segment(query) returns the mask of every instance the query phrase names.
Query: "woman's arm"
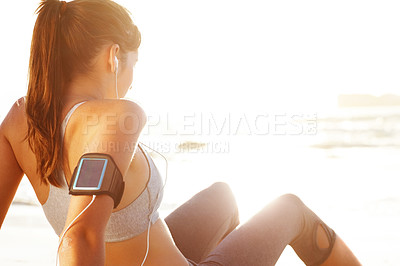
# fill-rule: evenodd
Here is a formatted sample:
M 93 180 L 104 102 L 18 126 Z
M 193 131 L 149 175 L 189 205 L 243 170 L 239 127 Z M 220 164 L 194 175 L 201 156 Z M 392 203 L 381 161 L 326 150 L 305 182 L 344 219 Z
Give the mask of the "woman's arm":
M 63 238 L 59 251 L 61 265 L 104 265 L 105 257 L 105 251 L 104 236 L 105 228 L 112 211 L 113 205 L 113 200 L 108 196 L 102 195 L 96 197 L 96 199 L 90 207 L 80 216 L 66 233 Z M 92 196 L 73 196 L 70 203 L 66 227 L 71 223 L 71 221 L 91 202 Z
M 111 155 L 122 174 L 126 173 L 133 157 L 138 138 L 146 120 L 145 115 L 141 108 L 131 101 L 113 101 L 89 102 L 82 106 L 76 117 L 71 119 L 72 127 L 75 133 L 69 137 L 73 139 L 73 150 L 67 151 L 71 169 L 76 166 L 80 156 L 85 153 L 92 152 L 105 153 Z M 79 217 L 65 234 L 60 247 L 60 259 L 61 265 L 103 265 L 105 252 L 104 234 L 107 223 L 113 209 L 113 202 L 112 198 L 106 195 L 97 196 L 90 207 Z M 92 198 L 91 196 L 73 196 L 71 199 L 66 223 L 64 229 L 68 226 L 90 202 Z M 89 112 L 92 120 L 94 115 L 96 123 L 82 123 L 82 115 L 87 117 Z
M 11 146 L 4 134 L 4 127 L 3 123 L 0 127 L 0 191 L 0 229 L 3 222 L 7 212 L 15 194 L 19 184 L 23 176 L 23 172 L 18 164 Z

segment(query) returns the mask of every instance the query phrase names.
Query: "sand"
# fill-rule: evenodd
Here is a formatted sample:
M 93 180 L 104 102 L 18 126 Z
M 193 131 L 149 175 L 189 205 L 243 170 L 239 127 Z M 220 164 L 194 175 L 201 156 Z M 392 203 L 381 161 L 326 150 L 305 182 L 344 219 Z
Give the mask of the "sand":
M 343 149 L 329 150 L 291 149 L 289 154 L 280 147 L 267 153 L 268 149 L 259 149 L 259 153 L 253 153 L 251 169 L 242 167 L 241 160 L 246 153 L 237 152 L 237 148 L 232 146 L 229 153 L 224 154 L 184 155 L 176 155 L 169 160 L 169 177 L 161 210 L 161 217 L 164 217 L 175 208 L 197 192 L 216 181 L 224 181 L 229 183 L 236 197 L 241 215 L 241 221 L 244 222 L 271 200 L 277 196 L 288 192 L 295 193 L 329 225 L 340 235 L 364 265 L 400 265 L 400 197 L 398 193 L 398 159 L 400 155 L 400 149 Z M 8 266 L 25 265 L 55 265 L 57 238 L 47 221 L 40 206 L 36 205 L 12 204 L 0 232 L 0 264 Z M 283 253 L 277 265 L 303 265 L 289 246 Z M 27 193 L 27 187 L 21 186 L 19 192 Z M 260 143 L 255 142 L 245 144 L 254 147 Z

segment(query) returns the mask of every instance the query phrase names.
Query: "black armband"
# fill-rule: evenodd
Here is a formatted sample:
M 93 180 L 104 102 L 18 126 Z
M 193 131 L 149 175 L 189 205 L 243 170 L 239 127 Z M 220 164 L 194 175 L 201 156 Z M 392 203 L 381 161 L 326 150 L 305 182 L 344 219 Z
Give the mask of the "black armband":
M 75 169 L 70 182 L 69 190 L 69 194 L 74 195 L 97 195 L 106 194 L 112 197 L 114 201 L 114 209 L 119 205 L 124 189 L 124 183 L 122 175 L 120 171 L 111 156 L 107 154 L 97 153 L 87 153 L 81 157 Z

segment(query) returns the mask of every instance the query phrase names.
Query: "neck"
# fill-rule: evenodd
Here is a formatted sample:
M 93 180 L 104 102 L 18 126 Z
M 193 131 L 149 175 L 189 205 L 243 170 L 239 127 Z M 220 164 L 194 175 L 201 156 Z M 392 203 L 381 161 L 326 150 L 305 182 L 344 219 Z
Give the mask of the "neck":
M 109 90 L 115 86 L 112 75 L 108 74 L 103 74 L 95 77 L 92 77 L 88 75 L 81 75 L 74 77 L 72 81 L 68 85 L 66 88 L 64 98 L 85 99 L 85 100 L 94 99 L 106 99 L 115 98 L 115 92 L 112 96 L 111 94 L 114 90 Z

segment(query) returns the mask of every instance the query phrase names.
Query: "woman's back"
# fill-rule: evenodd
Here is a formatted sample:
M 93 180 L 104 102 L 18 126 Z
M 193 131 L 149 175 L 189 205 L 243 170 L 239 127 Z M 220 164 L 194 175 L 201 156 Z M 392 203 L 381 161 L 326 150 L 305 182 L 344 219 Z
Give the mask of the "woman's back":
M 79 110 L 73 114 L 67 127 L 65 133 L 63 149 L 63 170 L 68 184 L 72 174 L 71 170 L 75 167 L 79 157 L 84 153 L 91 149 L 102 149 L 104 150 L 115 144 L 108 143 L 108 147 L 103 143 L 97 142 L 92 144 L 89 140 L 94 133 L 99 131 L 99 127 L 103 127 L 111 131 L 116 131 L 109 125 L 115 122 L 105 120 L 111 118 L 115 120 L 117 113 L 111 112 L 113 103 L 104 103 L 100 106 L 98 102 L 93 103 L 87 103 L 85 109 Z M 42 205 L 46 202 L 48 194 L 49 185 L 41 182 L 41 177 L 37 174 L 36 158 L 29 146 L 27 139 L 26 141 L 27 127 L 25 108 L 25 98 L 20 98 L 12 107 L 1 125 L 1 133 L 11 147 L 18 165 L 28 178 L 32 185 L 39 200 Z M 130 167 L 135 168 L 135 171 L 129 172 L 132 177 L 127 180 L 135 179 L 135 186 L 138 193 L 132 191 L 128 194 L 138 195 L 144 188 L 147 182 L 149 172 L 146 160 L 143 153 L 139 154 L 135 154 Z M 122 209 L 127 202 L 133 200 L 123 199 L 118 209 Z M 85 124 L 89 119 L 96 119 L 95 124 Z M 68 105 L 62 113 L 66 115 L 69 110 Z M 133 103 L 127 103 L 140 110 L 138 106 Z M 133 110 L 129 112 L 139 117 Z M 132 142 L 128 148 L 133 149 Z M 106 114 L 100 114 L 106 110 Z M 128 189 L 131 187 L 127 184 Z M 143 117 L 143 113 L 139 116 Z M 99 119 L 104 121 L 102 123 Z M 139 123 L 146 123 L 142 121 Z
M 64 168 L 70 168 L 65 172 L 66 182 L 70 182 L 71 174 L 70 170 L 77 162 L 71 162 L 87 149 L 97 148 L 89 146 L 94 142 L 90 141 L 97 132 L 102 131 L 106 128 L 112 133 L 120 130 L 112 126 L 130 126 L 112 122 L 118 120 L 123 112 L 126 121 L 128 114 L 132 117 L 143 117 L 143 111 L 134 103 L 120 100 L 116 109 L 114 101 L 89 101 L 76 110 L 72 115 L 66 128 L 63 148 Z M 60 191 L 54 186 L 42 182 L 36 170 L 36 159 L 25 138 L 27 129 L 24 98 L 20 98 L 13 106 L 1 125 L 1 139 L 8 142 L 11 150 L 15 156 L 16 162 L 20 167 L 21 171 L 26 174 L 32 185 L 39 201 L 42 205 L 46 206 L 50 191 Z M 134 221 L 120 220 L 124 215 L 117 215 L 128 211 L 139 196 L 144 199 L 144 194 L 151 170 L 155 171 L 154 166 L 149 168 L 149 162 L 144 151 L 140 147 L 134 155 L 126 176 L 126 188 L 120 205 L 113 211 L 120 223 L 134 223 Z M 140 263 L 146 251 L 147 230 L 133 237 L 122 237 L 120 241 L 106 242 L 106 264 L 130 265 L 134 262 Z M 176 248 L 163 221 L 159 220 L 152 226 L 150 237 L 153 239 L 150 243 L 150 249 L 155 256 L 149 256 L 147 263 L 156 265 L 161 261 L 171 261 L 172 265 L 187 265 L 186 261 Z M 63 115 L 69 112 L 70 106 L 74 106 L 74 103 L 66 105 Z M 53 210 L 55 216 L 63 214 L 61 208 L 58 213 Z M 122 112 L 121 105 L 125 105 L 126 109 Z M 113 143 L 121 147 L 122 143 Z M 153 176 L 154 181 L 157 181 L 157 176 Z M 119 228 L 120 232 L 128 229 Z M 63 191 L 68 195 L 68 190 Z M 124 127 L 125 131 L 130 129 Z M 111 112 L 114 108 L 115 112 Z

